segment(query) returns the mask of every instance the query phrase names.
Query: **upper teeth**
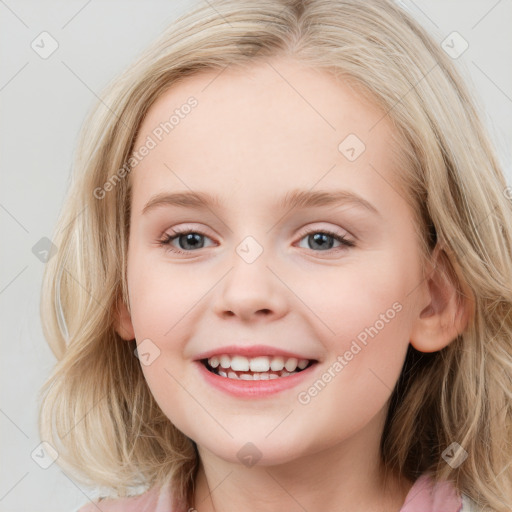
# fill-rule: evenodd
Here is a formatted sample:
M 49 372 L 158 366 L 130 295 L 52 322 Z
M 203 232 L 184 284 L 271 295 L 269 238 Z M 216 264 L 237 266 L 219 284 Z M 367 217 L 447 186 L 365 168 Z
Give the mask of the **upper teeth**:
M 208 364 L 214 368 L 220 366 L 225 369 L 230 368 L 234 371 L 248 371 L 257 372 L 280 371 L 284 369 L 289 372 L 293 372 L 296 368 L 303 369 L 308 365 L 309 359 L 285 358 L 278 356 L 260 356 L 252 358 L 237 355 L 232 356 L 224 355 L 214 356 L 208 359 Z

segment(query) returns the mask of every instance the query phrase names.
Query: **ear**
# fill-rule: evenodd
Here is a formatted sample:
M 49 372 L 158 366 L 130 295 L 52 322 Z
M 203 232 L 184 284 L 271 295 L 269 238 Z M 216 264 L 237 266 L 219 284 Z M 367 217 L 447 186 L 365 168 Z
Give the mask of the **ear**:
M 116 331 L 122 339 L 129 341 L 135 339 L 134 329 L 132 324 L 130 311 L 122 299 L 119 299 L 116 304 L 114 311 L 114 326 Z
M 424 293 L 426 304 L 423 308 L 414 322 L 410 338 L 411 345 L 420 352 L 433 352 L 438 351 L 450 344 L 466 327 L 472 315 L 472 293 L 465 285 L 461 285 L 458 278 L 460 274 L 456 272 L 449 259 L 445 250 L 439 243 L 433 251 L 429 267 L 428 277 L 423 284 Z

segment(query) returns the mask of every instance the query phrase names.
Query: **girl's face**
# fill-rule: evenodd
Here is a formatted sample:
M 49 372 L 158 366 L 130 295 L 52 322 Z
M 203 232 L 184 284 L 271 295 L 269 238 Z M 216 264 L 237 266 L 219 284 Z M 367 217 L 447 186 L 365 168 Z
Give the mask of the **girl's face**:
M 250 74 L 229 70 L 193 76 L 168 90 L 149 110 L 134 145 L 140 160 L 130 174 L 133 189 L 127 275 L 131 312 L 118 329 L 123 337 L 137 340 L 142 368 L 154 398 L 171 421 L 202 448 L 225 460 L 249 465 L 282 463 L 357 439 L 366 447 L 377 447 L 391 393 L 399 376 L 416 318 L 428 304 L 411 210 L 396 184 L 395 174 L 400 172 L 394 158 L 389 119 L 331 76 L 283 59 L 255 65 Z M 215 354 L 259 356 L 255 363 L 278 368 L 279 358 L 267 357 L 282 353 L 291 371 L 302 358 L 315 363 L 295 375 L 272 377 L 268 371 L 258 380 L 233 379 L 210 373 L 200 360 Z M 245 359 L 236 357 L 233 368 L 244 368 Z M 248 372 L 220 368 L 228 374 L 241 375 Z

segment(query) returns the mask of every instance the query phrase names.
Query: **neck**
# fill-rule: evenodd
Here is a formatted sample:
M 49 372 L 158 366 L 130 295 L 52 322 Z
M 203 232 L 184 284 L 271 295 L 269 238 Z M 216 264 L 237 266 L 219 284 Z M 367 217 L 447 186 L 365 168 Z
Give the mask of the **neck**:
M 379 436 L 375 436 L 370 424 L 351 438 L 334 446 L 330 445 L 284 463 L 262 466 L 257 464 L 251 467 L 224 460 L 206 449 L 198 447 L 201 462 L 198 469 L 194 495 L 194 508 L 199 512 L 233 512 L 241 510 L 249 512 L 274 512 L 285 510 L 293 512 L 328 510 L 336 512 L 399 512 L 413 483 L 405 478 L 400 479 L 394 472 L 384 476 L 379 457 Z

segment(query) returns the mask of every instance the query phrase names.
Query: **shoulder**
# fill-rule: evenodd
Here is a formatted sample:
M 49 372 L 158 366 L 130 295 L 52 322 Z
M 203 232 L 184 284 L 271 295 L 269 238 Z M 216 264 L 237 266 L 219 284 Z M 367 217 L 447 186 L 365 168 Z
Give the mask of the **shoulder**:
M 452 483 L 448 481 L 435 482 L 429 475 L 423 473 L 415 482 L 407 495 L 403 506 L 399 512 L 466 512 L 466 509 L 462 509 L 463 504 L 462 497 Z M 473 512 L 470 508 L 468 512 Z
M 77 512 L 172 512 L 181 512 L 173 501 L 169 486 L 165 486 L 161 488 L 154 487 L 139 495 L 135 496 L 120 498 L 100 498 L 90 502 L 80 508 Z
M 474 501 L 468 496 L 463 493 L 462 494 L 462 505 L 461 512 L 480 512 L 481 509 L 480 509 L 475 501 Z
M 156 506 L 157 502 L 153 493 L 149 491 L 139 496 L 120 498 L 102 498 L 94 500 L 80 508 L 77 512 L 140 512 L 157 512 Z

